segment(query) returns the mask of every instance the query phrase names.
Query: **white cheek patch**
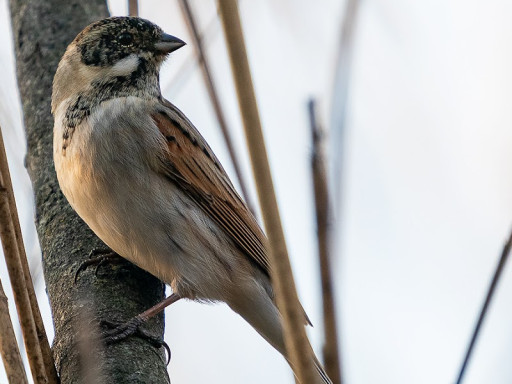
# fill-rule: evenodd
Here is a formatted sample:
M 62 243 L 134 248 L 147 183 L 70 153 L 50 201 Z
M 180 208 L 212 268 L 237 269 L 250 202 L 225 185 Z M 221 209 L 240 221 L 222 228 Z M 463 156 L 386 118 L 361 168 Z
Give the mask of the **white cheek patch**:
M 119 61 L 111 68 L 110 73 L 111 76 L 126 76 L 134 72 L 138 67 L 139 63 L 139 59 L 137 55 L 132 54 Z

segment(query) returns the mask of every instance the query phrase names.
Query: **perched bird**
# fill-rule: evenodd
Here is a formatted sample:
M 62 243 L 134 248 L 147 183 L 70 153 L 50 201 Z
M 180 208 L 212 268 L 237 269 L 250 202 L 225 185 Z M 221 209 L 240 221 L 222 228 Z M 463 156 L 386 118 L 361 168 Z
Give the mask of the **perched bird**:
M 179 39 L 164 33 L 161 28 L 144 19 L 132 17 L 112 17 L 94 23 L 85 28 L 68 47 L 59 64 L 53 83 L 52 110 L 54 117 L 54 161 L 60 186 L 70 204 L 101 240 L 118 254 L 170 285 L 174 294 L 182 298 L 207 302 L 223 301 L 247 321 L 274 347 L 286 358 L 280 314 L 276 306 L 270 277 L 267 241 L 257 222 L 234 188 L 225 171 L 204 139 L 183 113 L 162 97 L 159 82 L 160 67 L 168 54 L 186 44 Z M 331 383 L 311 350 L 317 371 L 315 383 Z

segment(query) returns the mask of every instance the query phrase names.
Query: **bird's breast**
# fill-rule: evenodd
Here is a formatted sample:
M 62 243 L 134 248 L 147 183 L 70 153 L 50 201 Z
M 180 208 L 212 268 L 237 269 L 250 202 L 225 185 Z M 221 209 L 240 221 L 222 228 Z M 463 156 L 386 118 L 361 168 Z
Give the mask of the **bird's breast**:
M 140 265 L 135 259 L 144 252 L 146 257 L 156 252 L 152 247 L 167 247 L 165 235 L 156 235 L 167 219 L 154 211 L 157 206 L 170 212 L 176 209 L 173 199 L 172 186 L 167 185 L 163 190 L 164 179 L 154 171 L 151 163 L 157 157 L 161 140 L 149 114 L 144 112 L 148 106 L 139 100 L 113 99 L 101 104 L 91 112 L 90 116 L 75 128 L 70 141 L 64 146 L 66 128 L 59 119 L 59 108 L 55 116 L 54 139 L 54 159 L 59 183 L 64 194 L 74 209 L 103 241 L 118 253 Z
M 167 144 L 152 119 L 147 105 L 130 100 L 119 100 L 103 103 L 75 129 L 68 146 L 63 151 L 61 136 L 65 129 L 56 122 L 54 155 L 57 173 L 62 190 L 75 210 L 99 237 L 116 252 L 171 285 L 183 296 L 211 300 L 225 300 L 225 292 L 235 285 L 241 271 L 247 271 L 249 262 L 240 256 L 239 251 L 225 233 L 188 195 L 158 170 L 159 153 Z

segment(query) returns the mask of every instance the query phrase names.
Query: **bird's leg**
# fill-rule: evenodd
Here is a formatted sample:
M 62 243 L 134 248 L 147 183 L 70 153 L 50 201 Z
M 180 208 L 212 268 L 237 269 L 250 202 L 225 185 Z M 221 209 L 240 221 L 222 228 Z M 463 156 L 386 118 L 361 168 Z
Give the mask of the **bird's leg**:
M 108 321 L 102 321 L 102 325 L 112 328 L 103 333 L 103 339 L 107 345 L 116 343 L 132 335 L 140 337 L 149 341 L 153 345 L 157 347 L 164 346 L 169 354 L 169 360 L 170 358 L 170 349 L 164 341 L 150 335 L 145 331 L 140 328 L 140 326 L 156 315 L 164 310 L 168 306 L 182 298 L 178 295 L 173 293 L 171 295 L 152 307 L 138 315 L 132 318 L 126 322 L 119 325 L 114 324 Z
M 89 259 L 83 262 L 79 267 L 75 274 L 75 284 L 81 272 L 86 270 L 89 266 L 95 266 L 95 276 L 97 276 L 100 266 L 107 264 L 112 265 L 118 264 L 128 263 L 128 261 L 120 256 L 112 250 L 108 249 L 93 249 L 89 254 Z
M 178 295 L 174 293 L 154 306 L 134 317 L 128 321 L 104 333 L 106 343 L 111 344 L 120 341 L 136 332 L 139 327 L 153 317 L 164 310 L 168 306 L 182 298 Z

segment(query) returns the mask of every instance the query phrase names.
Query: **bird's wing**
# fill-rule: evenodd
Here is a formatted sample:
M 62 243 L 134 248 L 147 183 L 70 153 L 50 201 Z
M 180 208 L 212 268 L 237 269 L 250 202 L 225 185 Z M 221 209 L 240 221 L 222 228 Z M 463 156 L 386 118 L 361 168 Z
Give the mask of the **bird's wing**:
M 235 190 L 222 166 L 202 136 L 187 118 L 173 105 L 167 101 L 162 99 L 162 107 L 157 109 L 152 115 L 153 120 L 162 134 L 166 138 L 168 151 L 162 162 L 162 173 L 191 197 L 203 211 L 207 213 L 225 232 L 242 252 L 270 277 L 270 266 L 266 249 L 267 240 L 251 212 Z

